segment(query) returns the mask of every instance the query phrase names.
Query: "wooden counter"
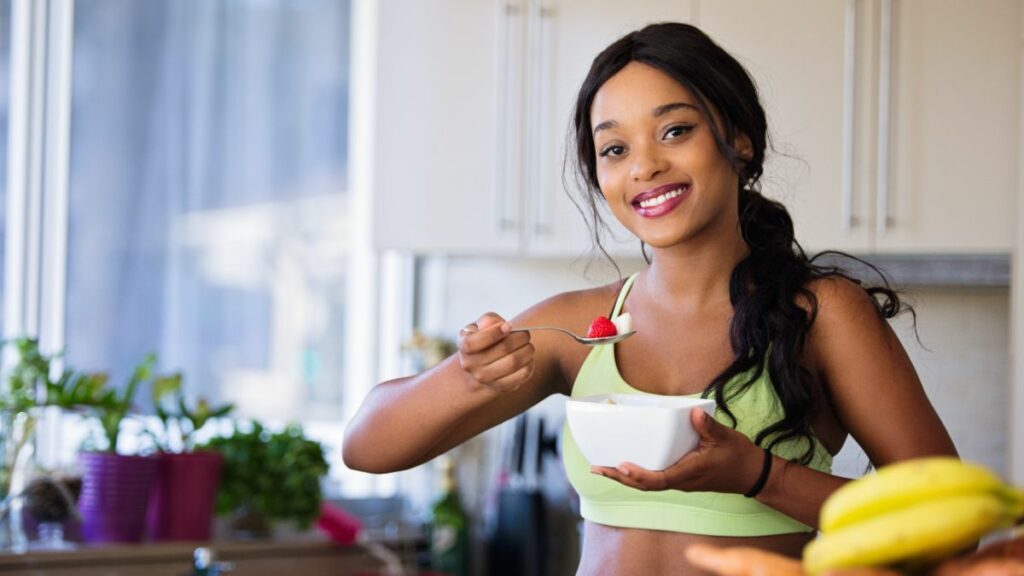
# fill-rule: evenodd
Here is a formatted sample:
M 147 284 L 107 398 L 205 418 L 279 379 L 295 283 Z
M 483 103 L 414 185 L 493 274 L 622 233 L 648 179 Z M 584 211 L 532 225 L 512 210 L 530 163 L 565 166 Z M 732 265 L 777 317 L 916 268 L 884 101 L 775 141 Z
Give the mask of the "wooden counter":
M 0 575 L 49 576 L 181 576 L 191 574 L 193 552 L 197 546 L 207 546 L 213 550 L 216 561 L 233 563 L 232 576 L 276 576 L 286 574 L 306 576 L 329 575 L 336 576 L 378 574 L 383 564 L 360 546 L 342 547 L 320 538 L 294 541 L 229 541 L 197 544 L 181 543 L 99 546 L 85 546 L 69 551 L 30 551 L 24 554 L 0 554 Z

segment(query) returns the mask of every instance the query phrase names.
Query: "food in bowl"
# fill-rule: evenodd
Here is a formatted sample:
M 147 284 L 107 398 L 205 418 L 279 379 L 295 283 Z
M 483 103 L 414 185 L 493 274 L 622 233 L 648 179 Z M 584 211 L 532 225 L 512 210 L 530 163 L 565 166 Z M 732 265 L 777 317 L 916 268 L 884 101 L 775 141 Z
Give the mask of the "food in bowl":
M 715 400 L 689 396 L 666 396 L 646 394 L 626 394 L 612 393 L 569 399 L 566 405 L 566 415 L 569 429 L 576 444 L 589 464 L 599 466 L 616 466 L 627 461 L 649 470 L 662 470 L 669 467 L 697 446 L 699 438 L 691 423 L 690 410 L 698 406 L 710 415 L 714 414 Z

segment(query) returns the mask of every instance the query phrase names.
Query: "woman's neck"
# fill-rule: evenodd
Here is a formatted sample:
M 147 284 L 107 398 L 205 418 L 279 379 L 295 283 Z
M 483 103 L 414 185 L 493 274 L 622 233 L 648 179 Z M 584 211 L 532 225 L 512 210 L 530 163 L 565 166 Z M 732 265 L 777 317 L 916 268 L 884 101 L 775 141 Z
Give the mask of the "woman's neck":
M 720 304 L 729 303 L 729 286 L 731 275 L 736 265 L 749 254 L 749 247 L 736 228 L 734 235 L 729 235 L 726 241 L 719 238 L 712 242 L 690 244 L 655 250 L 652 263 L 642 276 L 645 292 L 658 303 L 676 310 L 697 310 Z

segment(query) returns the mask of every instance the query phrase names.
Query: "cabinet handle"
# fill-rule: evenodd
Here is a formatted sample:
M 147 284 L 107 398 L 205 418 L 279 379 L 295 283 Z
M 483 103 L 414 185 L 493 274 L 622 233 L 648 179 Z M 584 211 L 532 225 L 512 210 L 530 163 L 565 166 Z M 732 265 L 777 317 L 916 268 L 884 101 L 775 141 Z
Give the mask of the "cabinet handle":
M 518 226 L 515 210 L 509 207 L 510 197 L 518 187 L 521 171 L 522 137 L 522 86 L 515 81 L 521 77 L 522 56 L 518 53 L 522 44 L 522 8 L 519 3 L 501 0 L 498 13 L 500 39 L 498 56 L 499 68 L 498 72 L 499 88 L 496 100 L 497 112 L 496 148 L 497 160 L 495 191 L 495 229 L 499 234 L 515 230 Z
M 546 189 L 546 169 L 548 158 L 547 140 L 544 129 L 548 125 L 549 85 L 548 49 L 547 42 L 552 10 L 539 1 L 533 11 L 533 19 L 531 29 L 535 31 L 535 40 L 532 44 L 533 56 L 531 63 L 534 72 L 531 90 L 531 102 L 535 112 L 530 122 L 531 130 L 529 143 L 531 160 L 528 171 L 531 182 L 529 188 L 534 195 L 533 232 L 536 236 L 552 233 L 552 226 L 548 219 L 548 204 L 550 197 Z
M 855 117 L 856 91 L 856 16 L 857 0 L 846 0 L 846 11 L 844 25 L 844 81 L 842 143 L 842 177 L 841 188 L 842 195 L 841 216 L 843 233 L 850 233 L 858 223 L 854 210 Z
M 880 63 L 878 96 L 879 104 L 877 159 L 878 164 L 877 183 L 876 228 L 879 235 L 886 234 L 890 223 L 889 209 L 890 193 L 890 185 L 891 103 L 891 88 L 893 61 L 893 0 L 882 0 L 880 19 Z

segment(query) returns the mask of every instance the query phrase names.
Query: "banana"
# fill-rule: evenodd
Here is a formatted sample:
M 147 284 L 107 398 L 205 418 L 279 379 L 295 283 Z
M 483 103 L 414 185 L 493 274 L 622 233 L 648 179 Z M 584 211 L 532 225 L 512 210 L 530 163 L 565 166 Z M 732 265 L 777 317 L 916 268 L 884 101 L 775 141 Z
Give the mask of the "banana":
M 897 463 L 880 468 L 876 473 L 848 483 L 836 491 L 824 504 L 821 510 L 819 526 L 823 533 L 828 534 L 883 514 L 925 502 L 952 496 L 982 493 L 1004 493 L 1005 486 L 999 477 L 984 467 L 964 462 L 954 457 L 927 457 Z
M 803 556 L 805 569 L 811 575 L 821 574 L 824 570 L 857 567 L 879 566 L 902 563 L 913 563 L 961 550 L 977 541 L 984 534 L 994 529 L 1012 524 L 1013 520 L 1005 500 L 992 493 L 976 492 L 970 494 L 945 496 L 899 508 L 889 512 L 881 513 L 820 536 L 805 547 Z M 911 496 L 913 492 L 904 492 L 905 497 Z

